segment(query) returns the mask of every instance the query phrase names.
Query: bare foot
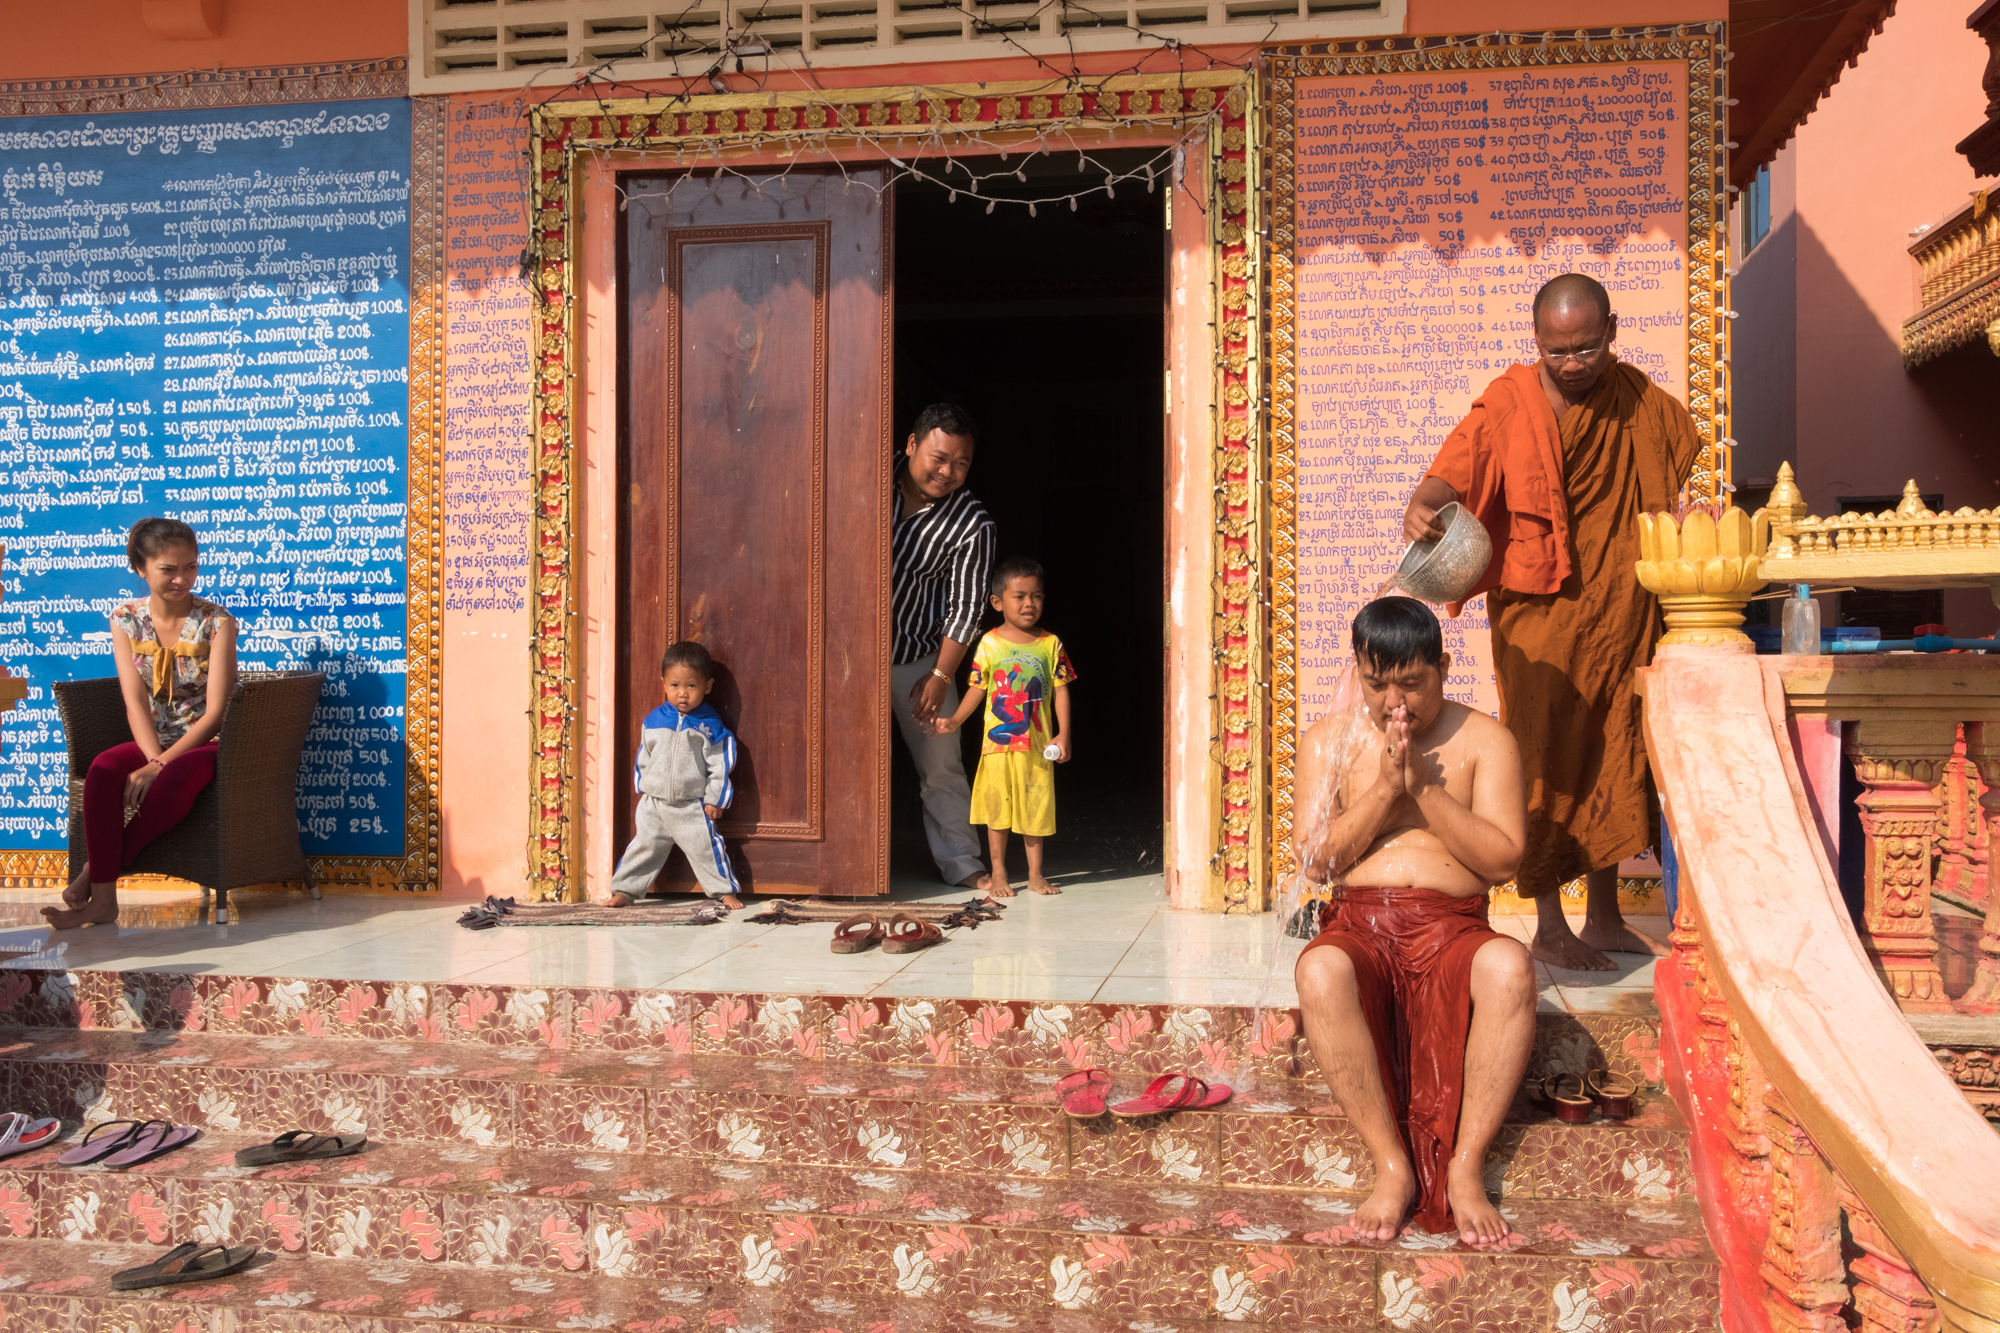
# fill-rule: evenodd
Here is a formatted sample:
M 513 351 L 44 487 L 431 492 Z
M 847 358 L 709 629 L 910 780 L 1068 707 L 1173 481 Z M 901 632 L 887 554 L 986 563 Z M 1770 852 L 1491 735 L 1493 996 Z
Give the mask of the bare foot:
M 1616 965 L 1602 952 L 1579 939 L 1565 923 L 1558 934 L 1549 924 L 1540 924 L 1530 945 L 1532 957 L 1552 965 L 1578 971 L 1616 971 Z
M 732 911 L 742 909 L 744 905 L 740 898 L 733 894 L 726 894 L 713 899 Z
M 1666 956 L 1670 951 L 1668 945 L 1650 938 L 1621 921 L 1614 924 L 1587 921 L 1577 937 L 1582 943 L 1602 951 L 1638 954 L 1644 956 Z
M 88 878 L 88 867 L 86 866 L 62 893 L 62 901 L 67 908 L 73 911 L 81 910 L 87 905 L 90 898 L 90 882 Z
M 1009 899 L 1015 896 L 1014 891 L 1004 874 L 993 874 L 983 877 L 977 886 L 987 892 L 993 899 Z
M 1377 1181 L 1373 1191 L 1355 1212 L 1356 1239 L 1393 1240 L 1398 1236 L 1417 1189 L 1411 1166 L 1405 1162 L 1387 1171 L 1378 1170 Z
M 1469 1246 L 1489 1246 L 1504 1240 L 1511 1229 L 1485 1193 L 1480 1164 L 1454 1160 L 1447 1169 L 1447 1196 L 1459 1229 L 1461 1242 Z
M 1042 895 L 1056 895 L 1062 891 L 1040 875 L 1030 876 L 1027 885 L 1028 890 L 1034 893 Z
M 44 906 L 42 913 L 54 930 L 63 930 L 98 924 L 114 924 L 117 919 L 117 903 L 109 900 L 101 901 L 94 900 L 81 910 L 67 910 Z
M 957 882 L 957 887 L 979 889 L 985 888 L 988 876 L 980 872 L 975 872 Z
M 634 899 L 630 896 L 621 892 L 613 892 L 607 901 L 606 906 L 613 908 L 628 908 L 634 905 Z

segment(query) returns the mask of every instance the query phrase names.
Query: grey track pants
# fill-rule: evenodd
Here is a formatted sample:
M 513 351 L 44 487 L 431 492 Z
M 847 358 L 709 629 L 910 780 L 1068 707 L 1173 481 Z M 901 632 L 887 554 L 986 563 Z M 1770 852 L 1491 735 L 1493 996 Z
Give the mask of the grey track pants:
M 739 892 L 739 885 L 726 853 L 723 839 L 699 801 L 679 806 L 651 796 L 642 796 L 635 815 L 635 833 L 619 862 L 610 890 L 636 900 L 643 897 L 677 845 L 685 852 L 703 892 L 712 898 Z

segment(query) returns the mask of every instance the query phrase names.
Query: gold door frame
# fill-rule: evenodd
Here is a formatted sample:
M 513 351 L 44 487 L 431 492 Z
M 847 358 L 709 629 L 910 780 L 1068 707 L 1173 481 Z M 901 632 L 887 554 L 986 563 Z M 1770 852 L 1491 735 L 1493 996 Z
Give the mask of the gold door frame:
M 1187 182 L 1207 208 L 1214 309 L 1209 478 L 1219 500 L 1210 564 L 1214 583 L 1210 631 L 1215 695 L 1226 702 L 1211 759 L 1213 873 L 1221 871 L 1230 907 L 1257 910 L 1264 827 L 1264 718 L 1257 680 L 1264 656 L 1262 617 L 1254 613 L 1264 568 L 1261 493 L 1269 439 L 1254 387 L 1261 383 L 1257 155 L 1249 141 L 1257 84 L 1253 70 L 1213 69 L 1185 73 L 772 93 L 552 101 L 531 112 L 530 280 L 537 294 L 530 339 L 533 362 L 530 565 L 530 824 L 525 873 L 534 899 L 579 901 L 582 895 L 581 670 L 576 529 L 578 374 L 575 249 L 583 205 L 582 154 L 698 152 L 747 168 L 840 158 L 967 154 L 1032 143 L 1050 131 L 1106 139 L 1115 131 L 1207 128 L 1207 154 L 1187 162 Z

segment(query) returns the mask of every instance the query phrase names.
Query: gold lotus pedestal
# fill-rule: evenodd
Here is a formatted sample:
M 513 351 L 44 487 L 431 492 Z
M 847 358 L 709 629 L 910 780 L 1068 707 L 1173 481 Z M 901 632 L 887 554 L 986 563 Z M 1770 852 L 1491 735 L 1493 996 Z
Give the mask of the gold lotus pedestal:
M 1678 517 L 1663 513 L 1638 515 L 1642 559 L 1634 565 L 1640 584 L 1659 598 L 1667 629 L 1660 646 L 1690 645 L 1752 651 L 1751 641 L 1741 630 L 1744 606 L 1767 579 L 1759 570 L 1765 551 L 1761 527 L 1741 510 L 1730 506 L 1717 515 L 1705 506 Z

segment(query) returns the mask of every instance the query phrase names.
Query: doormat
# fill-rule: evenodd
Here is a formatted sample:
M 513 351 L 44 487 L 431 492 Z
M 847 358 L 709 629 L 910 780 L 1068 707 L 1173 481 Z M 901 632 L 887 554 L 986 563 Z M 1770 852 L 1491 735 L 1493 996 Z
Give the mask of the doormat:
M 613 908 L 603 904 L 517 904 L 513 899 L 488 897 L 482 905 L 468 909 L 458 920 L 458 925 L 475 931 L 500 926 L 710 925 L 728 918 L 728 909 L 708 900 L 669 904 L 637 904 L 624 908 Z
M 788 925 L 843 922 L 857 915 L 873 914 L 887 921 L 897 913 L 937 925 L 942 929 L 964 926 L 975 930 L 982 921 L 997 921 L 1006 904 L 981 895 L 959 904 L 943 903 L 871 903 L 868 899 L 839 902 L 781 899 L 748 918 L 751 923 Z

